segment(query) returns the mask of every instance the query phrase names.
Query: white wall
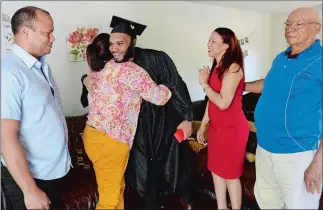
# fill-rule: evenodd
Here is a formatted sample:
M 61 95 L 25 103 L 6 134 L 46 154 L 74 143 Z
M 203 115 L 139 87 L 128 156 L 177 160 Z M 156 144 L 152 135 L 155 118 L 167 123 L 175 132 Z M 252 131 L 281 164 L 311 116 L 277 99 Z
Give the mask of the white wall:
M 271 49 L 271 54 L 270 58 L 272 62 L 273 60 L 277 55 L 288 47 L 288 45 L 285 38 L 284 31 L 285 31 L 283 23 L 285 22 L 289 14 L 290 13 L 278 13 L 274 15 L 271 15 L 270 26 L 271 27 L 270 32 L 271 42 L 271 46 L 270 51 Z
M 109 26 L 112 15 L 120 16 L 147 25 L 145 32 L 138 39 L 137 44 L 141 47 L 163 50 L 170 55 L 187 85 L 191 96 L 192 101 L 204 98 L 203 92 L 199 85 L 197 71 L 201 66 L 210 64 L 210 60 L 207 55 L 207 42 L 210 34 L 216 27 L 227 27 L 232 29 L 240 39 L 248 35 L 255 30 L 249 38 L 250 42 L 248 46 L 249 54 L 245 61 L 246 75 L 246 81 L 256 80 L 265 76 L 270 66 L 270 43 L 270 16 L 262 14 L 219 7 L 186 2 L 129 2 L 118 2 L 108 1 L 94 2 L 74 1 L 66 2 L 59 1 L 11 2 L 2 2 L 1 12 L 12 16 L 15 11 L 21 7 L 28 5 L 38 6 L 49 11 L 54 19 L 55 27 L 54 34 L 56 38 L 52 52 L 48 57 L 48 61 L 52 68 L 54 76 L 60 89 L 64 106 L 65 115 L 77 115 L 85 113 L 88 109 L 83 109 L 80 103 L 81 85 L 80 78 L 88 69 L 86 62 L 74 63 L 68 62 L 66 40 L 70 28 L 79 24 L 102 24 L 102 31 L 110 33 L 111 30 Z

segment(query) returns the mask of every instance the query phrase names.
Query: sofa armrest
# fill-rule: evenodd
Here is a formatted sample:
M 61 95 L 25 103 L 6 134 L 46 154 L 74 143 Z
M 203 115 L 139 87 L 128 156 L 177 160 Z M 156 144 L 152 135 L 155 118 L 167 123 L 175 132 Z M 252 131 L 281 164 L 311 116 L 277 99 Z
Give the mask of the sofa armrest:
M 86 125 L 87 118 L 87 114 L 83 114 L 85 115 L 77 116 L 70 116 L 66 117 L 66 119 L 68 130 L 69 140 L 68 138 L 69 150 L 72 161 L 72 165 L 77 168 L 88 169 L 94 168 L 93 167 L 93 166 L 85 151 L 83 141 L 83 132 Z

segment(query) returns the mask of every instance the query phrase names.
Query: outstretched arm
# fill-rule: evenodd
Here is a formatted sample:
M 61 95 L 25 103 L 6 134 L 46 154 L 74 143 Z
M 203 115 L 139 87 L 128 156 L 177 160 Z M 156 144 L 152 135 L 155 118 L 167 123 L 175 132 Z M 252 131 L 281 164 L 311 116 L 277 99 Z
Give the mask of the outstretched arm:
M 260 80 L 259 80 L 251 82 L 246 82 L 245 85 L 245 91 L 253 93 L 262 93 L 262 91 L 264 84 L 264 80 L 262 79 Z
M 131 72 L 130 80 L 129 82 L 129 86 L 133 88 L 136 92 L 138 92 L 143 99 L 157 105 L 165 105 L 171 97 L 172 94 L 170 90 L 164 85 L 163 84 L 159 85 L 156 84 L 145 70 L 142 68 L 133 63 L 132 62 L 131 69 L 126 70 L 130 72 Z

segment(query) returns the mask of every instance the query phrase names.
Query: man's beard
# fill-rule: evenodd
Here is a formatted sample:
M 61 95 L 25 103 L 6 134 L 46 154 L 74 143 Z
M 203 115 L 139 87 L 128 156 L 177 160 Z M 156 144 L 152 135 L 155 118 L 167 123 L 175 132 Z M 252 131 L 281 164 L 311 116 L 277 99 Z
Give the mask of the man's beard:
M 133 41 L 132 41 L 130 46 L 128 48 L 122 60 L 120 61 L 115 60 L 116 63 L 120 63 L 128 61 L 134 57 L 134 46 Z

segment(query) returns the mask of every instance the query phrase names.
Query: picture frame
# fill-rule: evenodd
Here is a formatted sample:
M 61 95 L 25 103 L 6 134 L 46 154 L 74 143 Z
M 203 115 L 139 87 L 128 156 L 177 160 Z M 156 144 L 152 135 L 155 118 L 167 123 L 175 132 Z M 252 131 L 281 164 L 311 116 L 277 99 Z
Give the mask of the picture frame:
M 241 45 L 244 45 L 244 39 L 241 39 L 240 42 Z

